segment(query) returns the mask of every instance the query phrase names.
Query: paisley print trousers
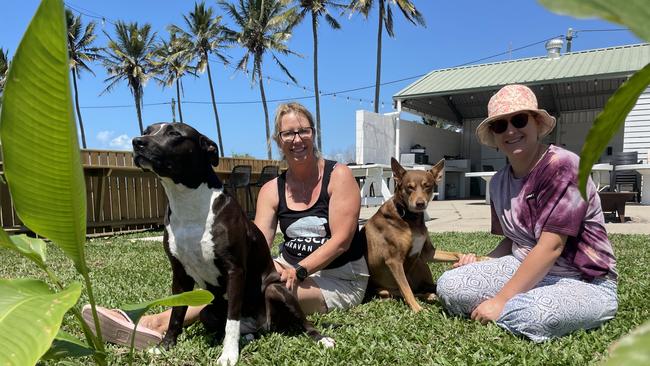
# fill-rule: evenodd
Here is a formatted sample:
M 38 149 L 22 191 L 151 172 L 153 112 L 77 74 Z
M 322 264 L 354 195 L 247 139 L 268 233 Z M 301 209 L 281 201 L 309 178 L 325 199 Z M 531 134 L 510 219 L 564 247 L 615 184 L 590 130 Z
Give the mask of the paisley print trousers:
M 533 289 L 515 296 L 508 301 L 496 322 L 497 325 L 515 334 L 527 337 L 535 342 L 542 342 L 555 337 L 559 337 L 577 330 L 594 328 L 614 317 L 618 306 L 616 280 L 599 278 L 589 282 L 574 278 L 569 278 L 547 275 Z M 474 309 L 484 301 L 494 296 L 514 274 L 521 262 L 512 255 L 481 262 L 477 262 L 447 271 L 437 280 L 437 293 L 443 306 L 451 313 L 455 315 L 469 316 Z

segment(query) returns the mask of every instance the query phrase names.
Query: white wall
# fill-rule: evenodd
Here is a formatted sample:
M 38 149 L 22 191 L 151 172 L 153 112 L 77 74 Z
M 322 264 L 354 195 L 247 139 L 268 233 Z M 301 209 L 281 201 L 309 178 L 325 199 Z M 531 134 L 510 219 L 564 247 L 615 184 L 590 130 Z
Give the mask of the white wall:
M 396 113 L 388 116 L 376 114 L 372 112 L 359 110 L 356 114 L 356 163 L 361 164 L 373 163 L 390 164 L 390 158 L 396 155 L 395 141 L 396 137 L 395 123 Z M 426 153 L 429 157 L 429 162 L 434 163 L 443 158 L 444 154 L 453 156 L 461 154 L 461 134 L 455 132 L 437 128 L 420 123 L 404 120 L 398 120 L 399 154 L 409 153 L 412 146 L 418 144 L 426 148 Z
M 374 163 L 383 164 L 390 164 L 390 158 L 395 154 L 395 128 L 392 116 L 386 116 L 363 110 L 356 111 L 356 146 L 355 163 L 360 164 Z
M 559 139 L 555 141 L 559 145 L 579 155 L 583 146 L 587 135 L 594 122 L 596 117 L 601 110 L 585 110 L 581 111 L 563 112 L 558 122 L 556 129 L 559 134 Z M 621 128 L 608 144 L 612 149 L 613 152 L 619 152 L 623 151 L 623 129 Z M 611 156 L 607 156 L 607 151 L 604 151 L 601 157 L 601 162 L 607 162 L 611 160 Z
M 639 97 L 636 104 L 626 118 L 624 125 L 624 138 L 623 151 L 638 151 L 639 159 L 650 163 L 649 149 L 650 151 L 650 88 L 647 88 Z
M 453 156 L 460 155 L 461 138 L 461 134 L 456 132 L 433 127 L 411 121 L 399 120 L 399 146 L 400 154 L 409 153 L 412 146 L 418 144 L 426 148 L 426 153 L 429 157 L 429 163 L 434 163 L 441 159 L 446 155 Z

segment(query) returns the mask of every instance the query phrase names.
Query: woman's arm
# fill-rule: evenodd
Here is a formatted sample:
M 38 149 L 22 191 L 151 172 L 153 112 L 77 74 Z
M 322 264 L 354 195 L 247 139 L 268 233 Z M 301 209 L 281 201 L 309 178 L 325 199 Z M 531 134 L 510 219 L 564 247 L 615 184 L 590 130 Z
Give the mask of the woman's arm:
M 338 164 L 333 170 L 330 180 L 329 187 L 324 187 L 320 189 L 327 189 L 330 197 L 329 208 L 329 223 L 331 234 L 331 238 L 310 255 L 301 261 L 300 265 L 304 267 L 309 273 L 313 273 L 325 267 L 348 249 L 353 238 L 358 228 L 358 221 L 360 209 L 360 193 L 358 185 L 352 174 L 351 170 L 346 166 Z
M 471 314 L 472 319 L 480 321 L 484 324 L 497 319 L 501 313 L 506 302 L 517 294 L 530 290 L 546 276 L 553 265 L 562 252 L 566 243 L 567 236 L 549 232 L 542 232 L 540 238 L 535 246 L 528 254 L 513 276 L 493 298 L 485 301 L 478 306 Z
M 259 192 L 256 207 L 256 212 L 254 222 L 257 227 L 261 230 L 268 244 L 271 249 L 277 228 L 277 214 L 279 199 L 277 185 L 277 177 L 263 185 Z

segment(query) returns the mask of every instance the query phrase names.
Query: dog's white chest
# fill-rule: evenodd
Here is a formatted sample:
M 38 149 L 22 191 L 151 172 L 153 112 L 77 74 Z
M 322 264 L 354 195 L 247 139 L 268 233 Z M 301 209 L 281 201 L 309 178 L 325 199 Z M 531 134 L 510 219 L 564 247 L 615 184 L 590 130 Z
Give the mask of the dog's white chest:
M 168 243 L 171 254 L 181 262 L 187 274 L 191 276 L 200 287 L 205 288 L 207 284 L 218 286 L 217 279 L 221 274 L 215 263 L 214 242 L 212 233 L 215 217 L 212 208 L 214 200 L 223 192 L 220 190 L 207 188 L 207 184 L 203 184 L 196 189 L 190 189 L 181 185 L 177 185 L 170 181 L 162 180 L 167 194 L 171 210 L 171 215 L 166 229 L 168 234 Z
M 414 233 L 412 236 L 412 243 L 411 249 L 408 255 L 409 257 L 411 256 L 418 255 L 421 251 L 425 242 L 426 238 L 426 235 L 421 233 Z

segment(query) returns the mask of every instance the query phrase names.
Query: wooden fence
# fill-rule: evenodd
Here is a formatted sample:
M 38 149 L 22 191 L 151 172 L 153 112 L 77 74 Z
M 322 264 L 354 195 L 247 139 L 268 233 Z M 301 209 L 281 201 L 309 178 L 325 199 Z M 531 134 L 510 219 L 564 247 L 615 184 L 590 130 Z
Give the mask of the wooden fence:
M 154 228 L 162 226 L 167 206 L 167 200 L 163 189 L 157 177 L 152 172 L 145 172 L 134 166 L 131 151 L 82 150 L 82 160 L 85 178 L 87 203 L 87 234 L 105 234 Z M 283 168 L 285 163 L 279 161 L 224 157 L 220 159 L 219 165 L 215 170 L 222 181 L 226 181 L 235 165 L 251 165 L 253 173 L 250 181 L 256 181 L 264 165 L 279 165 Z M 6 184 L 0 184 L 0 223 L 7 232 L 27 232 L 15 212 L 8 188 Z M 252 215 L 254 208 L 249 205 L 244 190 L 239 190 L 236 197 L 244 209 Z M 257 200 L 258 188 L 252 186 L 253 202 Z

